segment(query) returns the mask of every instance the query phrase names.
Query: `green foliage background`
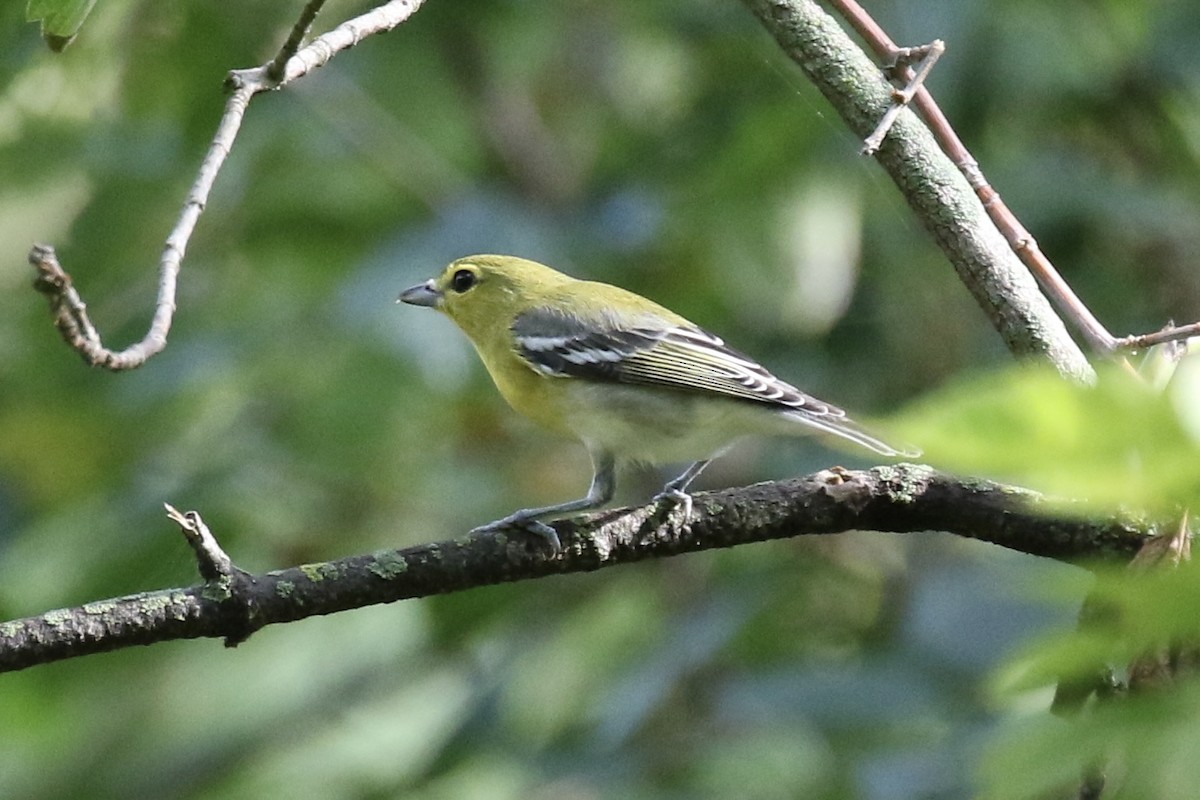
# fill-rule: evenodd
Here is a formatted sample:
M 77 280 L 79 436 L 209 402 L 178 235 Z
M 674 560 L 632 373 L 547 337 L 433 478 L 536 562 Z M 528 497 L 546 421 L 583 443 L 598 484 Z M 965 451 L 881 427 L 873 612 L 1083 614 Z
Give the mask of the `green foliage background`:
M 266 61 L 284 37 L 299 4 L 109 0 L 96 7 L 64 54 L 51 54 L 17 2 L 0 7 L 0 444 L 0 618 L 9 619 L 123 593 L 195 582 L 194 564 L 161 503 L 200 510 L 241 567 L 260 570 L 453 536 L 515 508 L 578 496 L 589 475 L 581 448 L 536 432 L 506 410 L 450 322 L 392 302 L 398 292 L 469 252 L 513 252 L 644 293 L 716 331 L 810 391 L 870 417 L 915 403 L 907 423 L 932 436 L 943 413 L 978 437 L 979 447 L 931 448 L 948 462 L 1020 478 L 1053 458 L 973 403 L 1008 384 L 939 391 L 1008 366 L 1007 352 L 889 183 L 742 6 L 733 0 L 429 1 L 406 26 L 366 42 L 287 90 L 257 99 L 188 250 L 170 347 L 139 371 L 118 376 L 87 368 L 57 340 L 23 259 L 33 241 L 55 243 L 110 345 L 140 339 L 152 309 L 155 263 L 221 110 L 224 72 Z M 233 652 L 205 640 L 97 656 L 0 677 L 0 797 L 385 798 L 959 797 L 978 789 L 1000 796 L 1014 773 L 1032 790 L 1071 773 L 1070 758 L 1027 773 L 1022 741 L 1056 742 L 1046 680 L 987 683 L 1003 663 L 1018 671 L 1040 642 L 1071 629 L 1085 573 L 936 534 L 902 537 L 865 533 L 771 544 L 364 610 L 263 631 Z M 993 182 L 1099 317 L 1120 334 L 1199 316 L 1200 7 L 1191 2 L 870 2 L 898 42 L 948 41 L 930 85 Z M 705 473 L 705 486 L 724 486 L 868 461 L 809 443 L 748 442 Z M 663 475 L 626 472 L 620 499 L 647 498 Z M 366 7 L 332 1 L 320 21 L 328 25 Z M 1179 723 L 1178 740 L 1199 741 L 1194 723 Z

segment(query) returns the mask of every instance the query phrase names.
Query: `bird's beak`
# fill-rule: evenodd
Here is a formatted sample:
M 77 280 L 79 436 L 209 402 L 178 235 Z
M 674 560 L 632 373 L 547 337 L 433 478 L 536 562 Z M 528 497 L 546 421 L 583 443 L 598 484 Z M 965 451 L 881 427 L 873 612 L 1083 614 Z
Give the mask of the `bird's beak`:
M 399 295 L 397 301 L 413 305 L 437 308 L 443 298 L 443 294 L 437 287 L 432 279 L 405 290 Z

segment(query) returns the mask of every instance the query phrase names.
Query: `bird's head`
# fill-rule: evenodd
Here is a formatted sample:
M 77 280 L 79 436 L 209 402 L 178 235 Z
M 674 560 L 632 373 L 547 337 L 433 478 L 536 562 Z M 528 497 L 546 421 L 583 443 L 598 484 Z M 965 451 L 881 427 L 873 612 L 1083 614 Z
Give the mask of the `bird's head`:
M 474 340 L 500 325 L 507 328 L 520 311 L 533 307 L 560 287 L 573 279 L 539 263 L 518 257 L 501 255 L 475 255 L 459 259 L 448 265 L 440 275 L 406 290 L 399 295 L 398 301 L 414 305 L 432 307 L 446 314 Z

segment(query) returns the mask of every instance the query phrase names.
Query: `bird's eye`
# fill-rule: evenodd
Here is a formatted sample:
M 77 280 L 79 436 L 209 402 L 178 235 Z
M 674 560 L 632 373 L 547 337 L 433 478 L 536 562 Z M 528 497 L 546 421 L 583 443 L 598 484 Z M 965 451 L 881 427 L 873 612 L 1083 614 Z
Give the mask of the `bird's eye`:
M 460 269 L 453 274 L 451 286 L 454 291 L 461 294 L 467 291 L 477 283 L 477 276 L 473 271 L 465 269 Z

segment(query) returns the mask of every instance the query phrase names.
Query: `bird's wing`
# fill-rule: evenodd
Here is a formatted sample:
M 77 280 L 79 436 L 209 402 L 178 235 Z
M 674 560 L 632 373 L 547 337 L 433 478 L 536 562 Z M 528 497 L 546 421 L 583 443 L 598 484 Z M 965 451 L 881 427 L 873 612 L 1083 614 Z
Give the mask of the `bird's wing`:
M 719 338 L 697 327 L 675 326 L 597 324 L 595 320 L 585 321 L 552 309 L 540 308 L 521 314 L 511 327 L 519 354 L 534 369 L 545 375 L 656 386 L 684 391 L 722 395 L 735 399 L 754 401 L 833 420 L 845 417 L 845 411 L 808 395 L 776 377 L 751 358 L 729 347 Z
M 727 346 L 720 338 L 691 325 L 662 325 L 658 318 L 644 320 L 642 324 L 620 323 L 608 316 L 587 320 L 549 308 L 536 308 L 517 316 L 511 329 L 519 356 L 533 369 L 549 377 L 577 378 L 653 386 L 703 394 L 711 394 L 768 405 L 795 421 L 854 442 L 883 455 L 915 457 L 921 454 L 917 448 L 897 449 L 869 434 L 847 417 L 843 409 L 815 398 L 779 379 L 753 359 Z

